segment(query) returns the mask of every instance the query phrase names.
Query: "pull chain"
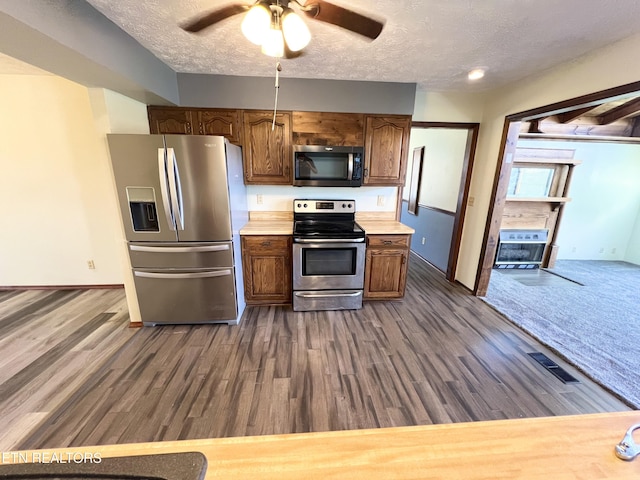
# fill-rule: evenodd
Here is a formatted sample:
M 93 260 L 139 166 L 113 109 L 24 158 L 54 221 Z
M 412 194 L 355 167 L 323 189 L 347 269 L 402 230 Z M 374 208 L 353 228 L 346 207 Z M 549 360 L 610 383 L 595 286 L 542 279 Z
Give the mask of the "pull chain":
M 275 87 L 275 98 L 273 118 L 272 125 L 272 132 L 275 128 L 276 117 L 277 111 L 278 98 L 279 86 L 279 73 L 282 69 L 282 67 L 279 61 L 277 61 L 276 64 Z

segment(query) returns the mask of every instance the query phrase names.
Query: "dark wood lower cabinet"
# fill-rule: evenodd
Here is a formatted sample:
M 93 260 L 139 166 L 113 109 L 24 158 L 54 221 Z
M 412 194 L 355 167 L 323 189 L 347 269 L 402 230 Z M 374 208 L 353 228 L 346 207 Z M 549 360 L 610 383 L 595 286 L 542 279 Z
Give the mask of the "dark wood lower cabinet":
M 377 299 L 384 300 L 404 297 L 408 266 L 410 239 L 411 235 L 367 235 L 367 243 L 365 273 L 364 298 L 372 300 Z
M 243 273 L 245 290 L 245 299 L 248 305 L 283 304 L 290 304 L 292 300 L 292 236 L 267 235 L 251 236 L 241 236 Z

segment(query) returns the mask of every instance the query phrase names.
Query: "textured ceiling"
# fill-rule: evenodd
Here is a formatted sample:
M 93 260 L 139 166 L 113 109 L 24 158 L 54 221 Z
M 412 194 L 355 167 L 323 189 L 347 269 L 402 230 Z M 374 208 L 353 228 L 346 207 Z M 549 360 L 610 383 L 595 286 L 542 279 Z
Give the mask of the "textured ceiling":
M 421 88 L 432 90 L 461 90 L 493 88 L 568 61 L 597 48 L 640 32 L 640 0 L 330 0 L 336 4 L 385 20 L 385 28 L 377 40 L 370 42 L 343 29 L 307 19 L 313 38 L 301 58 L 282 61 L 283 75 L 289 77 L 404 82 L 417 82 Z M 231 4 L 236 0 L 86 0 L 164 62 L 178 72 L 257 76 L 273 76 L 275 60 L 265 56 L 239 32 L 242 15 L 230 18 L 197 35 L 184 32 L 178 25 L 200 13 Z M 487 68 L 487 76 L 477 84 L 470 84 L 466 77 L 467 71 L 478 66 Z M 243 4 L 251 4 L 252 0 L 239 0 Z

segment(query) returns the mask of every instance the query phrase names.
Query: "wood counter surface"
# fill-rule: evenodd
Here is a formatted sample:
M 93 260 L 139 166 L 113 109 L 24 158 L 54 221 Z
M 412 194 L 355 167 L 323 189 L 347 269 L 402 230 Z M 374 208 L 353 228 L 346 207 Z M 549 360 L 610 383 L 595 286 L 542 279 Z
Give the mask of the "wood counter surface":
M 293 220 L 251 220 L 240 229 L 239 234 L 242 235 L 292 235 L 293 231 Z
M 99 452 L 104 457 L 192 451 L 202 451 L 208 459 L 207 479 L 313 480 L 340 479 L 350 480 L 471 479 L 640 479 L 640 459 L 630 462 L 619 460 L 614 453 L 614 448 L 629 427 L 640 422 L 640 411 L 615 413 L 554 417 L 394 428 L 199 440 L 60 449 L 47 452 Z
M 414 229 L 394 220 L 368 220 L 358 219 L 357 222 L 364 230 L 368 234 L 412 234 L 416 231 Z
M 250 220 L 245 226 L 240 229 L 240 235 L 292 235 L 293 231 L 293 220 Z M 359 220 L 356 221 L 368 234 L 413 234 L 415 230 L 395 220 Z

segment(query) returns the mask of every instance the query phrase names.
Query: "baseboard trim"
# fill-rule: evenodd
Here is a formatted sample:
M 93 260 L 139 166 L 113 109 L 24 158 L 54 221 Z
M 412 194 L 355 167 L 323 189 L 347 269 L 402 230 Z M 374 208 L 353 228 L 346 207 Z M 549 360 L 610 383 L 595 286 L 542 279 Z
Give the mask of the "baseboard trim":
M 89 289 L 119 289 L 124 288 L 124 284 L 100 284 L 96 285 L 56 285 L 12 286 L 0 286 L 0 290 L 66 290 Z

